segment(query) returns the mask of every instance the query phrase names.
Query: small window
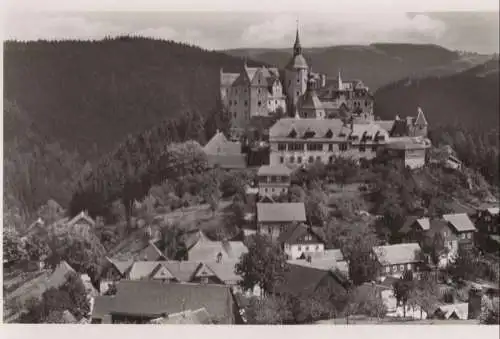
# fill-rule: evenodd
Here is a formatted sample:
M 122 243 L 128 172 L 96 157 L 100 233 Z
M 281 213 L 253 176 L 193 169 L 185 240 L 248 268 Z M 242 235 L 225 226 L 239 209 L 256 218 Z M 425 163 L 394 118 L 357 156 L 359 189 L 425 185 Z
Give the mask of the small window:
M 467 233 L 467 239 L 471 239 L 472 238 L 472 234 L 471 233 Z
M 316 245 L 316 249 L 315 247 L 316 251 L 319 251 L 319 245 Z
M 309 246 L 306 246 L 305 249 L 305 251 L 309 251 Z
M 333 152 L 333 144 L 329 144 L 328 147 L 328 151 Z
M 301 246 L 299 244 L 298 249 L 298 251 L 301 251 Z
M 443 231 L 443 236 L 446 237 L 447 237 L 447 231 L 445 231 L 447 230 Z
M 407 269 L 410 270 L 411 270 L 411 264 L 407 264 Z
M 466 234 L 464 233 L 461 234 L 461 239 L 466 239 Z
M 300 93 L 299 92 L 298 90 L 296 93 L 296 94 L 298 97 Z
M 391 268 L 392 267 L 388 266 L 386 268 L 386 273 L 390 273 L 391 272 Z
M 284 157 L 282 156 L 280 156 L 280 163 L 283 164 L 284 162 Z
M 275 191 L 274 187 L 273 189 L 272 187 L 271 192 L 274 193 Z
M 266 188 L 264 189 L 265 193 L 268 193 L 268 188 Z
M 248 102 L 246 99 L 244 102 L 245 107 L 246 106 L 248 106 Z
M 404 265 L 400 265 L 400 271 L 404 271 Z
M 290 163 L 294 163 L 295 162 L 295 158 L 296 157 L 292 156 L 290 158 Z
M 308 163 L 313 163 L 314 161 L 314 157 L 312 156 L 310 156 L 308 161 L 310 162 Z
M 260 108 L 262 104 L 261 101 L 258 101 L 258 105 Z
M 299 156 L 297 158 L 297 163 L 300 163 L 298 164 L 302 163 L 302 158 L 303 157 Z
M 359 145 L 359 151 L 361 152 L 365 152 L 366 149 L 364 144 L 360 144 L 362 145 Z

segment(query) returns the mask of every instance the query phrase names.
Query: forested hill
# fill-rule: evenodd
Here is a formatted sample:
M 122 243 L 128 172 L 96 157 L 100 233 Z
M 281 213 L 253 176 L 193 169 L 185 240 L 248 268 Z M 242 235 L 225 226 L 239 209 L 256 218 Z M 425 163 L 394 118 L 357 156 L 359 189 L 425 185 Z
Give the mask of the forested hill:
M 379 89 L 375 94 L 375 114 L 383 119 L 393 118 L 397 113 L 401 116 L 414 115 L 418 106 L 422 107 L 430 125 L 460 125 L 483 132 L 494 130 L 498 131 L 499 119 L 499 59 L 495 58 L 490 60 L 485 63 L 459 73 L 446 76 L 436 76 L 417 79 L 405 79 Z
M 430 72 L 451 73 L 472 67 L 487 60 L 488 56 L 475 54 L 463 55 L 440 46 L 428 44 L 378 43 L 367 45 L 337 46 L 310 48 L 304 48 L 303 52 L 313 71 L 325 73 L 334 78 L 341 69 L 343 80 L 360 79 L 373 90 L 408 76 L 419 77 Z M 292 50 L 288 49 L 237 49 L 225 51 L 229 54 L 240 57 L 246 57 L 283 67 L 287 64 L 290 59 Z
M 242 67 L 242 59 L 217 52 L 207 51 L 197 47 L 173 42 L 137 37 L 123 37 L 96 41 L 66 41 L 8 42 L 4 43 L 4 98 L 10 105 L 4 108 L 4 114 L 9 115 L 5 121 L 5 141 L 9 142 L 15 136 L 22 139 L 27 129 L 36 131 L 38 137 L 59 143 L 64 149 L 75 150 L 85 157 L 88 153 L 100 155 L 110 151 L 129 134 L 139 133 L 154 126 L 165 119 L 178 117 L 187 113 L 205 115 L 214 108 L 218 94 L 220 68 L 234 72 Z M 249 60 L 248 65 L 261 65 Z M 22 111 L 22 118 L 16 114 Z

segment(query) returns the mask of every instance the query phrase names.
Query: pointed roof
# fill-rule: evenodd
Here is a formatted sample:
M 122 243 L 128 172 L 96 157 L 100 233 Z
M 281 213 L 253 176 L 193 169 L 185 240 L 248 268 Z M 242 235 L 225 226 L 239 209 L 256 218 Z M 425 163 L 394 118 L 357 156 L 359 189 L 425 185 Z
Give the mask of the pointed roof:
M 306 91 L 299 99 L 297 105 L 298 108 L 303 109 L 312 109 L 319 110 L 324 108 L 322 103 L 319 98 L 314 88 L 314 80 L 315 79 L 309 78 Z
M 67 221 L 67 226 L 71 226 L 75 224 L 77 222 L 83 219 L 84 220 L 92 226 L 95 226 L 95 221 L 88 215 L 86 211 L 81 211 L 80 213 L 73 218 L 68 222 Z
M 338 73 L 337 84 L 338 89 L 341 90 L 343 89 L 343 84 L 341 76 L 341 72 L 339 69 Z
M 418 112 L 418 114 L 416 119 L 414 123 L 416 125 L 424 125 L 424 126 L 428 125 L 427 121 L 423 112 L 421 108 L 419 106 L 417 110 Z
M 300 43 L 299 32 L 298 24 L 297 23 L 296 36 L 295 41 L 293 49 L 294 49 L 294 56 L 300 55 L 302 52 L 302 48 Z
M 175 279 L 175 276 L 163 265 L 158 266 L 155 273 L 154 271 L 151 276 L 152 279 Z

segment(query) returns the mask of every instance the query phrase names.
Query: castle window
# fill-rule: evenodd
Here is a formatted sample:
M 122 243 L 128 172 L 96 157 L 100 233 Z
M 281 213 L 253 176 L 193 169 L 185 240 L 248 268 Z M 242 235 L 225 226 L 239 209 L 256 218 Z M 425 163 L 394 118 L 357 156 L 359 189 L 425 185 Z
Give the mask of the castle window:
M 331 152 L 333 152 L 333 144 L 328 144 L 328 150 Z
M 330 156 L 329 159 L 329 163 L 332 164 L 333 162 L 334 157 L 332 156 Z
M 300 163 L 298 164 L 302 163 L 302 158 L 303 157 L 299 156 L 297 158 L 297 163 Z
M 359 145 L 359 151 L 361 152 L 365 152 L 366 149 L 364 144 L 360 144 L 362 145 Z
M 298 95 L 300 94 L 298 90 L 296 93 L 296 96 L 300 96 Z
M 261 93 L 261 89 L 259 87 L 258 91 L 259 95 Z
M 235 119 L 237 115 L 236 112 L 233 112 L 234 117 Z
M 258 105 L 260 108 L 262 104 L 261 101 L 258 101 Z
M 331 138 L 333 137 L 333 133 L 330 128 L 325 135 L 326 138 Z
M 292 155 L 289 160 L 291 162 L 289 163 L 294 163 L 295 159 L 294 155 L 293 157 Z
M 278 151 L 285 151 L 286 149 L 286 144 L 283 143 L 279 143 L 278 146 Z
M 280 156 L 280 162 L 281 164 L 284 163 L 284 157 L 282 156 Z
M 276 105 L 278 103 L 276 99 L 275 102 Z
M 377 150 L 377 145 L 375 144 L 373 144 L 371 148 L 373 152 L 376 152 Z
M 300 83 L 300 78 L 297 78 L 297 83 Z
M 309 163 L 313 163 L 314 161 L 314 157 L 312 156 L 310 156 L 308 160 L 309 160 Z
M 247 106 L 248 106 L 248 102 L 249 101 L 245 100 L 244 105 Z

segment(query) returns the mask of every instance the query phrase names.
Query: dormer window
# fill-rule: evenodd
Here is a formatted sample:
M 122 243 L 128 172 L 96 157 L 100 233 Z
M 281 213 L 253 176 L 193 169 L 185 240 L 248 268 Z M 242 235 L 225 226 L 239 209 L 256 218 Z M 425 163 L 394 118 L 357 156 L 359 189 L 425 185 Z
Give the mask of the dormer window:
M 216 257 L 216 262 L 219 263 L 222 261 L 222 253 L 219 252 Z
M 328 128 L 328 130 L 325 135 L 326 138 L 331 138 L 333 137 L 333 133 L 330 128 L 329 130 Z
M 288 136 L 291 138 L 296 138 L 297 134 L 296 130 L 294 129 L 292 129 L 289 134 Z
M 315 136 L 315 132 L 310 130 L 309 130 L 305 132 L 303 137 L 307 139 L 308 138 L 313 138 Z

